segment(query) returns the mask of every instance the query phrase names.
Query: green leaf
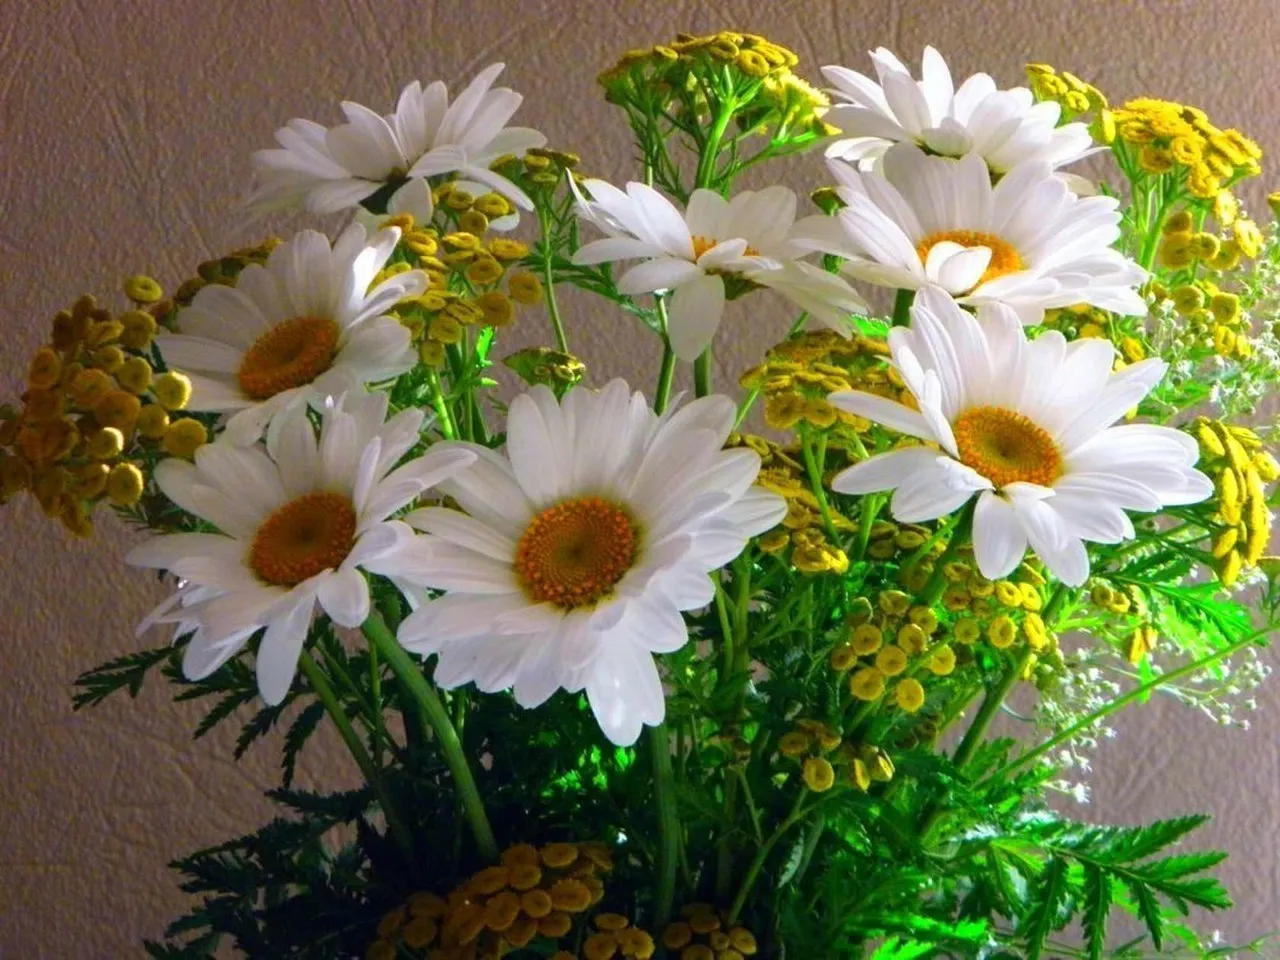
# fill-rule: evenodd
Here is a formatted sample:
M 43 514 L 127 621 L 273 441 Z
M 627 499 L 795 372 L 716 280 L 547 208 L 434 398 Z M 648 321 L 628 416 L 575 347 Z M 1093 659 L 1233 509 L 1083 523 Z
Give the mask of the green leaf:
M 116 658 L 81 674 L 74 682 L 73 708 L 77 710 L 100 703 L 114 693 L 123 690 L 132 698 L 136 698 L 148 673 L 154 668 L 171 659 L 175 659 L 180 646 L 166 645 L 154 649 L 132 653 Z
M 1034 893 L 1033 899 L 1036 905 L 1032 913 L 1026 918 L 1024 931 L 1028 960 L 1039 960 L 1049 935 L 1064 925 L 1067 914 L 1068 882 L 1068 861 L 1054 856 L 1050 861 Z
M 868 960 L 915 960 L 928 956 L 938 950 L 937 945 L 933 943 L 914 941 L 904 941 L 894 937 L 882 944 L 871 956 Z
M 319 701 L 315 701 L 306 707 L 293 722 L 284 738 L 282 754 L 282 786 L 287 787 L 291 786 L 295 773 L 297 759 L 303 747 L 325 714 L 324 704 Z
M 1151 937 L 1153 944 L 1158 951 L 1163 949 L 1163 918 L 1159 904 L 1148 887 L 1140 882 L 1126 879 L 1125 884 L 1134 901 L 1138 916 L 1146 926 Z
M 1111 880 L 1098 866 L 1089 865 L 1084 868 L 1084 877 L 1082 901 L 1083 913 L 1082 923 L 1091 960 L 1099 960 L 1105 948 L 1108 916 L 1112 903 Z

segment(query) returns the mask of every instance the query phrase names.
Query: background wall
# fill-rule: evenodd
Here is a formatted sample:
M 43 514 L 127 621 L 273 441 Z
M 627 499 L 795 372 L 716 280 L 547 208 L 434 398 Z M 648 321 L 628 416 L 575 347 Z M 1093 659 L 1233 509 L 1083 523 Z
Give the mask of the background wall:
M 679 30 L 701 32 L 728 27 L 763 33 L 800 53 L 808 76 L 832 61 L 869 71 L 866 50 L 884 44 L 915 63 L 925 43 L 938 45 L 960 78 L 982 68 L 1006 86 L 1022 82 L 1022 63 L 1041 60 L 1075 71 L 1118 99 L 1146 93 L 1196 103 L 1222 126 L 1237 126 L 1258 139 L 1271 157 L 1280 146 L 1280 119 L 1274 113 L 1280 28 L 1273 0 L 1075 0 L 897 0 L 721 0 L 714 2 L 555 0 L 440 2 L 114 0 L 0 0 L 0 397 L 17 397 L 26 363 L 55 311 L 86 289 L 112 299 L 122 276 L 145 270 L 173 288 L 204 257 L 242 243 L 230 213 L 247 184 L 248 154 L 294 115 L 332 122 L 344 97 L 387 111 L 408 80 L 443 78 L 454 88 L 492 60 L 509 62 L 503 81 L 527 94 L 518 121 L 544 130 L 552 145 L 580 152 L 590 173 L 620 180 L 633 173 L 624 123 L 601 101 L 593 77 L 623 49 L 660 42 Z M 139 645 L 132 627 L 160 596 L 156 585 L 121 564 L 134 535 L 108 520 L 94 541 L 71 543 L 26 500 L 0 511 L 0 957 L 139 957 L 141 937 L 158 935 L 184 902 L 164 864 L 175 855 L 240 833 L 269 815 L 259 791 L 273 782 L 276 747 L 259 745 L 240 765 L 230 762 L 231 737 L 189 742 L 197 712 L 171 703 L 158 688 L 82 715 L 70 712 L 70 682 L 78 672 Z M 1236 939 L 1280 926 L 1280 823 L 1277 689 L 1271 688 L 1250 733 L 1220 729 L 1204 717 L 1166 702 L 1129 715 L 1097 757 L 1092 806 L 1083 815 L 1120 823 L 1207 809 L 1221 818 L 1199 838 L 1234 852 L 1223 873 L 1241 905 L 1230 917 L 1211 922 Z M 653 342 L 624 318 L 577 302 L 570 313 L 574 347 L 591 362 L 594 383 L 619 374 L 647 385 L 657 364 Z M 745 368 L 786 326 L 757 308 L 730 316 L 738 340 L 722 354 L 722 379 Z M 305 758 L 306 776 L 327 780 L 352 774 L 342 748 L 331 741 Z M 809 160 L 772 173 L 804 191 L 822 183 L 821 167 Z M 520 344 L 550 340 L 535 318 L 514 333 Z M 1260 212 L 1265 182 L 1248 197 Z

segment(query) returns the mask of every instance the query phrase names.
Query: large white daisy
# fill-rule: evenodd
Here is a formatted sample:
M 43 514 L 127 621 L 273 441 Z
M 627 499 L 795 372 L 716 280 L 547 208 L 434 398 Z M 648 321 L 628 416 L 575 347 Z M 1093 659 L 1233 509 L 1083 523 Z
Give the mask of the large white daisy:
M 188 375 L 192 383 L 191 410 L 234 413 L 227 425 L 228 437 L 237 442 L 254 442 L 273 415 L 288 407 L 309 402 L 316 404 L 353 388 L 394 377 L 410 369 L 416 361 L 408 329 L 387 312 L 398 302 L 425 292 L 429 280 L 422 271 L 407 271 L 370 286 L 392 253 L 400 234 L 396 228 L 383 229 L 368 241 L 363 227 L 352 223 L 332 246 L 322 233 L 302 231 L 272 251 L 265 265 L 250 264 L 241 272 L 234 287 L 208 285 L 178 314 L 178 334 L 160 336 L 156 343 L 167 365 Z
M 797 226 L 797 239 L 805 246 L 848 257 L 842 269 L 856 279 L 900 289 L 917 289 L 929 283 L 940 286 L 968 306 L 997 301 L 1012 306 L 1026 324 L 1040 323 L 1045 309 L 1085 302 L 1124 315 L 1144 315 L 1147 304 L 1134 289 L 1146 279 L 1146 272 L 1111 246 L 1119 238 L 1121 217 L 1115 197 L 1076 197 L 1043 161 L 1031 161 L 1015 167 L 993 186 L 983 158 L 971 153 L 957 160 L 928 155 L 912 143 L 891 147 L 877 171 L 859 172 L 840 160 L 828 164 L 839 183 L 838 193 L 847 206 L 834 217 L 810 217 Z
M 871 53 L 879 82 L 841 65 L 822 68 L 836 103 L 822 118 L 846 134 L 827 148 L 827 156 L 843 159 L 869 170 L 895 142 L 911 142 L 942 156 L 959 157 L 973 152 L 981 156 L 994 174 L 1000 175 L 1027 161 L 1042 161 L 1054 168 L 1078 160 L 1090 152 L 1093 142 L 1086 125 L 1077 121 L 1059 126 L 1060 106 L 1052 102 L 1035 103 L 1030 89 L 1020 87 L 999 91 L 991 77 L 984 73 L 974 74 L 956 88 L 945 60 L 932 46 L 924 49 L 920 81 L 915 80 L 906 66 L 891 52 L 882 47 Z M 1072 176 L 1071 183 L 1083 188 L 1087 182 Z
M 257 151 L 253 157 L 257 185 L 245 206 L 256 213 L 302 204 L 312 213 L 327 214 L 357 206 L 379 191 L 387 191 L 386 212 L 406 212 L 426 221 L 432 214 L 431 190 L 426 178 L 454 174 L 482 184 L 530 210 L 532 202 L 514 183 L 488 169 L 497 157 L 545 145 L 545 137 L 533 129 L 505 126 L 522 102 L 522 96 L 505 87 L 491 88 L 505 64 L 496 63 L 482 71 L 451 104 L 445 84 L 437 80 L 424 88 L 417 80 L 403 89 L 393 114 L 383 116 L 355 102 L 341 103 L 347 122 L 332 128 L 305 119 L 294 119 L 274 134 L 280 148 Z
M 155 477 L 161 492 L 179 507 L 213 526 L 217 532 L 172 534 L 154 538 L 129 552 L 127 563 L 169 571 L 185 582 L 142 624 L 176 623 L 181 634 L 194 631 L 184 657 L 184 674 L 191 679 L 206 677 L 239 651 L 254 633 L 265 628 L 255 661 L 260 693 L 270 705 L 280 702 L 288 690 L 317 606 L 338 625 L 357 628 L 370 614 L 370 593 L 363 571 L 397 577 L 397 551 L 417 537 L 405 523 L 388 519 L 432 486 L 475 461 L 474 454 L 462 448 L 435 449 L 395 467 L 417 441 L 424 414 L 408 409 L 385 421 L 387 396 L 357 393 L 328 404 L 318 439 L 304 408 L 289 410 L 266 445 L 242 446 L 219 440 L 198 450 L 193 463 L 171 458 L 157 466 Z
M 1030 341 L 1007 306 L 987 306 L 975 318 L 939 288 L 929 287 L 916 294 L 911 326 L 892 329 L 889 340 L 893 361 L 919 406 L 917 410 L 862 391 L 836 392 L 828 399 L 839 408 L 937 446 L 912 446 L 876 456 L 841 472 L 831 483 L 836 492 L 854 495 L 894 489 L 890 510 L 901 522 L 921 522 L 952 513 L 979 494 L 973 519 L 973 546 L 980 571 L 991 580 L 1010 574 L 1030 546 L 1061 581 L 1073 587 L 1084 582 L 1090 570 L 1084 542 L 1115 543 L 1135 536 L 1127 511 L 1155 512 L 1165 506 L 1198 502 L 1212 494 L 1212 481 L 1194 468 L 1199 451 L 1195 440 L 1172 428 L 1143 424 L 1112 426 L 1159 382 L 1167 366 L 1159 359 L 1148 359 L 1113 374 L 1114 348 L 1107 340 L 1086 338 L 1069 343 L 1054 330 Z
M 820 322 L 848 337 L 851 331 L 850 314 L 866 312 L 865 302 L 844 280 L 800 259 L 808 252 L 792 241 L 797 201 L 793 190 L 777 185 L 758 192 L 742 191 L 728 201 L 712 190 L 695 189 L 684 212 L 650 186 L 632 181 L 624 192 L 602 180 L 585 180 L 592 200 L 579 199 L 579 213 L 610 236 L 586 244 L 574 254 L 574 263 L 589 264 L 632 259 L 643 260 L 617 280 L 618 291 L 631 295 L 670 291 L 668 335 L 675 355 L 691 362 L 711 344 L 721 319 L 727 294 L 735 296 L 754 286 L 772 287 Z
M 559 689 L 584 691 L 605 734 L 617 744 L 634 743 L 644 725 L 662 722 L 666 704 L 653 654 L 678 650 L 689 638 L 681 611 L 705 607 L 715 596 L 708 574 L 740 554 L 749 538 L 777 524 L 787 508 L 779 496 L 752 485 L 761 466 L 757 455 L 747 449 L 722 450 L 735 418 L 734 402 L 723 396 L 706 397 L 661 417 L 652 413 L 641 396 L 616 379 L 598 393 L 576 388 L 560 404 L 544 386 L 516 398 L 509 408 L 506 455 L 464 444 L 479 457 L 471 467 L 439 487 L 462 508 L 427 507 L 404 518 L 429 536 L 418 538 L 399 560 L 404 579 L 447 592 L 406 618 L 398 637 L 411 652 L 440 654 L 434 679 L 447 688 L 473 682 L 484 692 L 511 688 L 522 706 L 536 707 Z

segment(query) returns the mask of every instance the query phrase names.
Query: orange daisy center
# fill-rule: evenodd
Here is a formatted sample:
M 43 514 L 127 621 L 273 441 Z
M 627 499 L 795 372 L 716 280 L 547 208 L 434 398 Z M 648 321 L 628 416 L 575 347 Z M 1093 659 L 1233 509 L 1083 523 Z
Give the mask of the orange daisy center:
M 926 235 L 917 245 L 916 251 L 921 263 L 926 263 L 929 252 L 940 242 L 951 242 L 967 248 L 986 247 L 991 251 L 991 259 L 987 268 L 971 290 L 1002 276 L 1024 270 L 1026 266 L 1016 249 L 1010 244 L 996 235 L 979 231 L 961 230 L 947 230 Z
M 566 500 L 542 511 L 528 525 L 517 546 L 515 565 L 522 587 L 534 603 L 548 602 L 564 609 L 589 607 L 608 595 L 633 565 L 638 551 L 638 532 L 629 514 L 621 506 L 599 497 L 584 497 Z
M 961 461 L 992 482 L 997 489 L 1016 482 L 1026 482 L 1048 487 L 1061 477 L 1063 470 L 1062 455 L 1053 438 L 1041 427 L 1020 413 L 1000 407 L 983 406 L 971 408 L 960 415 L 952 425 Z
M 296 317 L 279 324 L 258 338 L 244 355 L 237 375 L 240 387 L 247 396 L 255 400 L 266 400 L 281 392 L 310 383 L 332 366 L 341 329 L 333 319 L 320 317 Z
M 339 567 L 354 546 L 358 515 L 349 497 L 344 494 L 329 492 L 313 492 L 294 499 L 278 508 L 266 518 L 254 536 L 249 555 L 249 567 L 265 582 L 271 585 L 292 587 L 326 570 Z

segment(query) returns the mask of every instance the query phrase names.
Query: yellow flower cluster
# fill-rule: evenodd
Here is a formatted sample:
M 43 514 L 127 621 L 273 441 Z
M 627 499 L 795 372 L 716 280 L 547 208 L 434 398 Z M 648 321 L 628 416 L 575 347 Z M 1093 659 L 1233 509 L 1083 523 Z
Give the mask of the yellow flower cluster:
M 524 156 L 505 155 L 492 162 L 490 167 L 521 187 L 531 195 L 553 192 L 565 175 L 576 176 L 572 171 L 581 163 L 580 157 L 573 153 L 545 148 L 530 148 Z
M 773 122 L 799 132 L 827 135 L 837 132 L 820 119 L 830 105 L 828 97 L 793 72 L 800 58 L 792 51 L 758 35 L 728 31 L 701 36 L 680 33 L 672 43 L 626 51 L 615 64 L 597 77 L 610 102 L 624 103 L 647 91 L 699 91 L 698 77 L 710 70 L 717 72 L 727 68 L 735 72 L 743 87 L 752 91 L 755 99 L 744 99 L 739 105 L 745 109 L 743 126 L 751 128 Z
M 505 327 L 514 320 L 517 305 L 541 304 L 543 293 L 541 282 L 531 273 L 509 269 L 530 252 L 522 242 L 501 236 L 486 238 L 490 219 L 478 206 L 498 217 L 511 213 L 509 201 L 494 192 L 475 199 L 466 191 L 449 183 L 435 189 L 438 203 L 455 213 L 459 229 L 442 235 L 435 228 L 416 225 L 411 215 L 401 214 L 385 219 L 382 224 L 401 228 L 402 235 L 396 256 L 373 282 L 415 268 L 424 270 L 430 279 L 429 289 L 421 296 L 403 301 L 395 310 L 400 319 L 411 332 L 423 363 L 436 368 L 444 366 L 447 347 L 461 342 L 470 327 Z
M 1159 175 L 1181 168 L 1186 171 L 1186 186 L 1193 197 L 1211 199 L 1240 179 L 1260 173 L 1261 150 L 1255 142 L 1234 129 L 1220 129 L 1210 122 L 1203 110 L 1174 102 L 1141 97 L 1128 102 L 1114 111 L 1117 134 L 1121 140 L 1137 150 L 1138 163 L 1146 172 Z
M 1103 144 L 1111 144 L 1115 138 L 1115 122 L 1106 97 L 1095 87 L 1067 71 L 1057 71 L 1050 65 L 1039 63 L 1026 65 L 1026 71 L 1033 93 L 1038 100 L 1055 102 L 1061 107 L 1064 120 L 1073 120 L 1090 113 L 1094 114 L 1089 130 L 1094 139 Z
M 269 237 L 259 244 L 238 249 L 225 256 L 203 262 L 197 266 L 197 276 L 188 279 L 180 285 L 174 295 L 174 301 L 179 306 L 187 306 L 201 289 L 211 284 L 234 286 L 241 271 L 251 263 L 264 264 L 273 250 L 283 241 L 277 237 Z
M 25 490 L 33 495 L 47 515 L 57 518 L 78 537 L 92 533 L 91 512 L 102 501 L 129 508 L 140 501 L 146 486 L 146 464 L 159 455 L 190 457 L 207 439 L 205 428 L 196 418 L 170 416 L 185 407 L 191 392 L 190 382 L 181 374 L 154 370 L 151 347 L 161 317 L 170 311 L 159 285 L 151 277 L 130 277 L 123 286 L 134 305 L 116 316 L 87 295 L 53 318 L 50 341 L 36 351 L 29 364 L 22 409 L 0 408 L 0 503 Z
M 1196 229 L 1195 220 L 1189 210 L 1179 210 L 1169 216 L 1163 225 L 1159 251 L 1159 265 L 1174 271 L 1191 270 L 1200 264 L 1215 272 L 1228 272 L 1234 270 L 1243 258 L 1256 258 L 1261 251 L 1265 241 L 1261 230 L 1253 220 L 1238 216 L 1238 207 L 1233 204 L 1215 203 L 1215 208 L 1223 208 L 1215 217 L 1221 225 L 1225 235 L 1220 236 L 1208 231 Z
M 532 347 L 519 350 L 503 358 L 503 363 L 518 374 L 529 385 L 541 384 L 550 387 L 558 396 L 581 381 L 586 371 L 585 364 L 574 355 L 546 347 Z
M 713 906 L 703 903 L 692 903 L 681 908 L 681 919 L 669 924 L 663 932 L 662 943 L 673 960 L 739 960 L 756 955 L 759 949 L 755 935 L 745 927 L 733 926 L 726 930 L 722 917 Z
M 1043 590 L 1046 582 L 1038 567 L 1039 561 L 1033 558 L 1019 566 L 1012 579 L 989 581 L 980 574 L 970 560 L 959 560 L 948 564 L 944 571 L 947 583 L 942 596 L 943 607 L 957 615 L 950 629 L 951 642 L 962 647 L 984 642 L 997 650 L 1007 650 L 1023 643 L 1032 650 L 1023 679 L 1030 679 L 1040 661 L 1055 662 L 1058 658 L 1058 640 L 1041 615 L 1044 604 Z
M 1122 359 L 1121 365 L 1137 362 L 1147 357 L 1147 347 L 1143 339 L 1140 323 L 1127 324 L 1125 320 L 1097 307 L 1083 303 L 1065 307 L 1046 310 L 1044 325 L 1061 331 L 1071 339 L 1090 338 L 1109 339 L 1117 346 Z
M 756 481 L 759 485 L 786 498 L 788 510 L 780 525 L 758 538 L 757 545 L 766 553 L 781 555 L 789 549 L 789 562 L 800 572 L 808 574 L 834 573 L 840 575 L 848 571 L 849 559 L 843 549 L 829 540 L 825 530 L 819 502 L 812 489 L 798 451 L 784 448 L 773 442 L 755 435 L 734 435 L 729 438 L 729 446 L 747 446 L 760 455 L 762 467 Z M 857 527 L 836 510 L 830 508 L 829 513 L 836 531 L 853 532 Z
M 874 605 L 865 597 L 846 619 L 849 637 L 832 650 L 829 659 L 830 667 L 840 674 L 849 673 L 848 686 L 854 699 L 865 702 L 878 701 L 888 692 L 897 708 L 913 714 L 923 708 L 926 698 L 924 687 L 916 675 L 923 671 L 938 677 L 950 675 L 956 667 L 956 653 L 950 645 L 936 643 L 934 637 L 939 629 L 939 619 L 930 607 L 911 604 L 911 597 L 902 591 L 890 589 L 879 592 Z
M 764 397 L 766 422 L 773 429 L 788 430 L 801 423 L 814 429 L 844 431 L 859 435 L 870 429 L 871 422 L 836 409 L 825 398 L 833 391 L 857 389 L 878 394 L 899 402 L 911 403 L 910 396 L 897 373 L 884 362 L 889 350 L 884 342 L 860 336 L 845 340 L 831 330 L 804 332 L 775 346 L 768 351 L 764 362 L 743 374 L 738 382 L 744 389 L 759 390 Z
M 600 902 L 604 895 L 603 875 L 613 870 L 611 853 L 605 845 L 593 843 L 552 843 L 539 848 L 526 844 L 515 845 L 503 852 L 500 865 L 482 869 L 443 898 L 428 892 L 417 893 L 382 918 L 375 939 L 365 953 L 366 960 L 393 960 L 404 952 L 434 960 L 496 960 L 512 950 L 525 947 L 536 939 L 553 944 L 571 933 L 578 918 Z M 645 960 L 653 955 L 654 942 L 647 933 L 630 927 L 626 918 L 600 913 L 594 919 L 599 932 L 586 938 L 596 944 L 595 951 L 582 954 L 589 960 L 600 960 L 617 955 Z M 616 944 L 613 952 L 604 951 L 604 933 Z
M 1215 482 L 1215 496 L 1209 502 L 1214 509 L 1212 519 L 1217 527 L 1211 550 L 1220 580 L 1229 587 L 1237 580 L 1242 570 L 1256 566 L 1263 557 L 1270 540 L 1273 517 L 1267 503 L 1266 486 L 1280 478 L 1280 464 L 1264 449 L 1262 440 L 1249 428 L 1201 417 L 1192 424 L 1200 449 L 1198 468 Z
M 819 721 L 800 719 L 795 721 L 795 728 L 778 739 L 778 750 L 781 755 L 802 762 L 801 775 L 807 788 L 814 792 L 825 792 L 835 786 L 838 768 L 844 770 L 850 782 L 864 792 L 875 782 L 888 782 L 894 775 L 895 767 L 887 753 L 879 747 L 868 744 L 852 744 L 843 741 L 839 732 Z

